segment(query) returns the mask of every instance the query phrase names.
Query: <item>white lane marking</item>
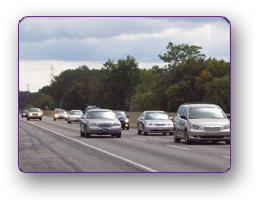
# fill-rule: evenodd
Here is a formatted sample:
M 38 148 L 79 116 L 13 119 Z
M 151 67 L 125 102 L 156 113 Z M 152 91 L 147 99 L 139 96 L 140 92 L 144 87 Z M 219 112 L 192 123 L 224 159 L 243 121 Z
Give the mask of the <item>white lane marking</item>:
M 136 140 L 147 141 L 145 139 L 137 138 L 131 138 Z
M 52 130 L 42 127 L 30 122 L 27 122 L 34 125 L 38 127 L 51 132 L 63 137 L 74 141 L 79 143 L 83 145 L 99 151 L 114 157 L 126 162 L 127 162 L 133 165 L 144 169 L 150 172 L 159 172 L 155 170 L 148 167 L 135 162 L 130 160 L 117 155 L 111 153 L 96 147 L 90 145 L 75 139 L 69 137 L 61 134 Z
M 224 158 L 230 159 L 230 157 L 228 156 L 221 156 Z
M 192 150 L 187 148 L 177 146 L 169 145 L 165 145 L 167 146 L 175 148 L 177 148 L 185 150 Z

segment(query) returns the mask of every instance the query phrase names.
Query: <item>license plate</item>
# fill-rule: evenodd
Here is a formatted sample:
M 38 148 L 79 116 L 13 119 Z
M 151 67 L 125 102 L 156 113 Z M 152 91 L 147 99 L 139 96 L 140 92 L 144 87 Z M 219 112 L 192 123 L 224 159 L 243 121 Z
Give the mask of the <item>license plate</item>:
M 163 130 L 163 128 L 159 127 L 158 126 L 158 130 Z
M 108 132 L 108 129 L 102 129 L 102 132 Z

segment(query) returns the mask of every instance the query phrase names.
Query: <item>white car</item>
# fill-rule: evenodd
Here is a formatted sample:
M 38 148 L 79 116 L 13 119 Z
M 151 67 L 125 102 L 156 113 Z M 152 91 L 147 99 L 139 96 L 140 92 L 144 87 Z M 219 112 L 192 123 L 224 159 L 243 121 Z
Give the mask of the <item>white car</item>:
M 80 122 L 82 114 L 83 114 L 82 110 L 71 110 L 68 115 L 67 122 L 68 123 L 76 122 Z

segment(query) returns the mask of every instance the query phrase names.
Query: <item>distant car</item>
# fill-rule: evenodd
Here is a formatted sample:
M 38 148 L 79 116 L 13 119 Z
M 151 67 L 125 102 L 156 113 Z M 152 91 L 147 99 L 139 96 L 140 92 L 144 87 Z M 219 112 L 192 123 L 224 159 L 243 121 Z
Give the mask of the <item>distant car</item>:
M 90 105 L 85 108 L 85 112 L 86 112 L 91 109 L 101 109 L 95 105 Z
M 27 117 L 28 113 L 28 110 L 22 110 L 21 113 L 21 118 L 26 117 Z
M 172 117 L 169 118 L 167 114 L 163 111 L 144 111 L 138 119 L 137 127 L 138 133 L 139 134 L 144 133 L 144 135 L 147 135 L 149 133 L 163 133 L 165 136 L 167 132 L 170 135 L 174 134 L 173 133 L 173 126 Z
M 123 129 L 125 129 L 129 130 L 129 123 L 130 125 L 129 115 L 128 117 L 124 111 L 120 111 L 114 110 L 113 111 L 117 116 L 119 120 L 121 123 Z
M 229 118 L 219 106 L 214 104 L 202 103 L 187 103 L 180 106 L 174 119 L 174 141 L 179 143 L 181 139 L 184 139 L 187 144 L 188 144 L 194 141 L 225 141 L 226 144 L 230 144 L 230 123 Z
M 106 109 L 90 109 L 83 115 L 82 115 L 80 123 L 80 133 L 81 137 L 85 137 L 87 138 L 94 134 L 99 135 L 108 135 L 115 136 L 118 138 L 122 137 L 121 136 L 121 124 L 116 115 L 113 111 Z
M 67 120 L 68 116 L 67 112 L 65 110 L 61 109 L 56 109 L 54 113 L 53 120 L 56 121 L 56 119 L 63 119 Z
M 68 115 L 67 122 L 68 123 L 76 122 L 80 122 L 82 114 L 83 114 L 82 110 L 71 110 Z
M 29 121 L 31 119 L 37 119 L 42 120 L 43 115 L 43 111 L 41 109 L 37 108 L 30 108 L 28 111 L 27 120 Z

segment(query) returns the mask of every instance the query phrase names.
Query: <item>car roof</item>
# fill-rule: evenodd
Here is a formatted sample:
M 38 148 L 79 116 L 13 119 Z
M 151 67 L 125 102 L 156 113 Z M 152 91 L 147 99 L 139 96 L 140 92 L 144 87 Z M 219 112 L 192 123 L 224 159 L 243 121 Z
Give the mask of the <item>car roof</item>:
M 82 113 L 82 110 L 70 110 L 70 112 L 73 111 L 81 111 Z
M 215 104 L 203 103 L 187 103 L 182 105 L 187 105 L 191 107 L 219 107 L 219 106 Z
M 99 111 L 109 111 L 114 112 L 112 110 L 108 109 L 89 109 L 88 112 Z
M 148 110 L 146 111 L 143 112 L 164 112 L 166 111 L 158 110 Z

